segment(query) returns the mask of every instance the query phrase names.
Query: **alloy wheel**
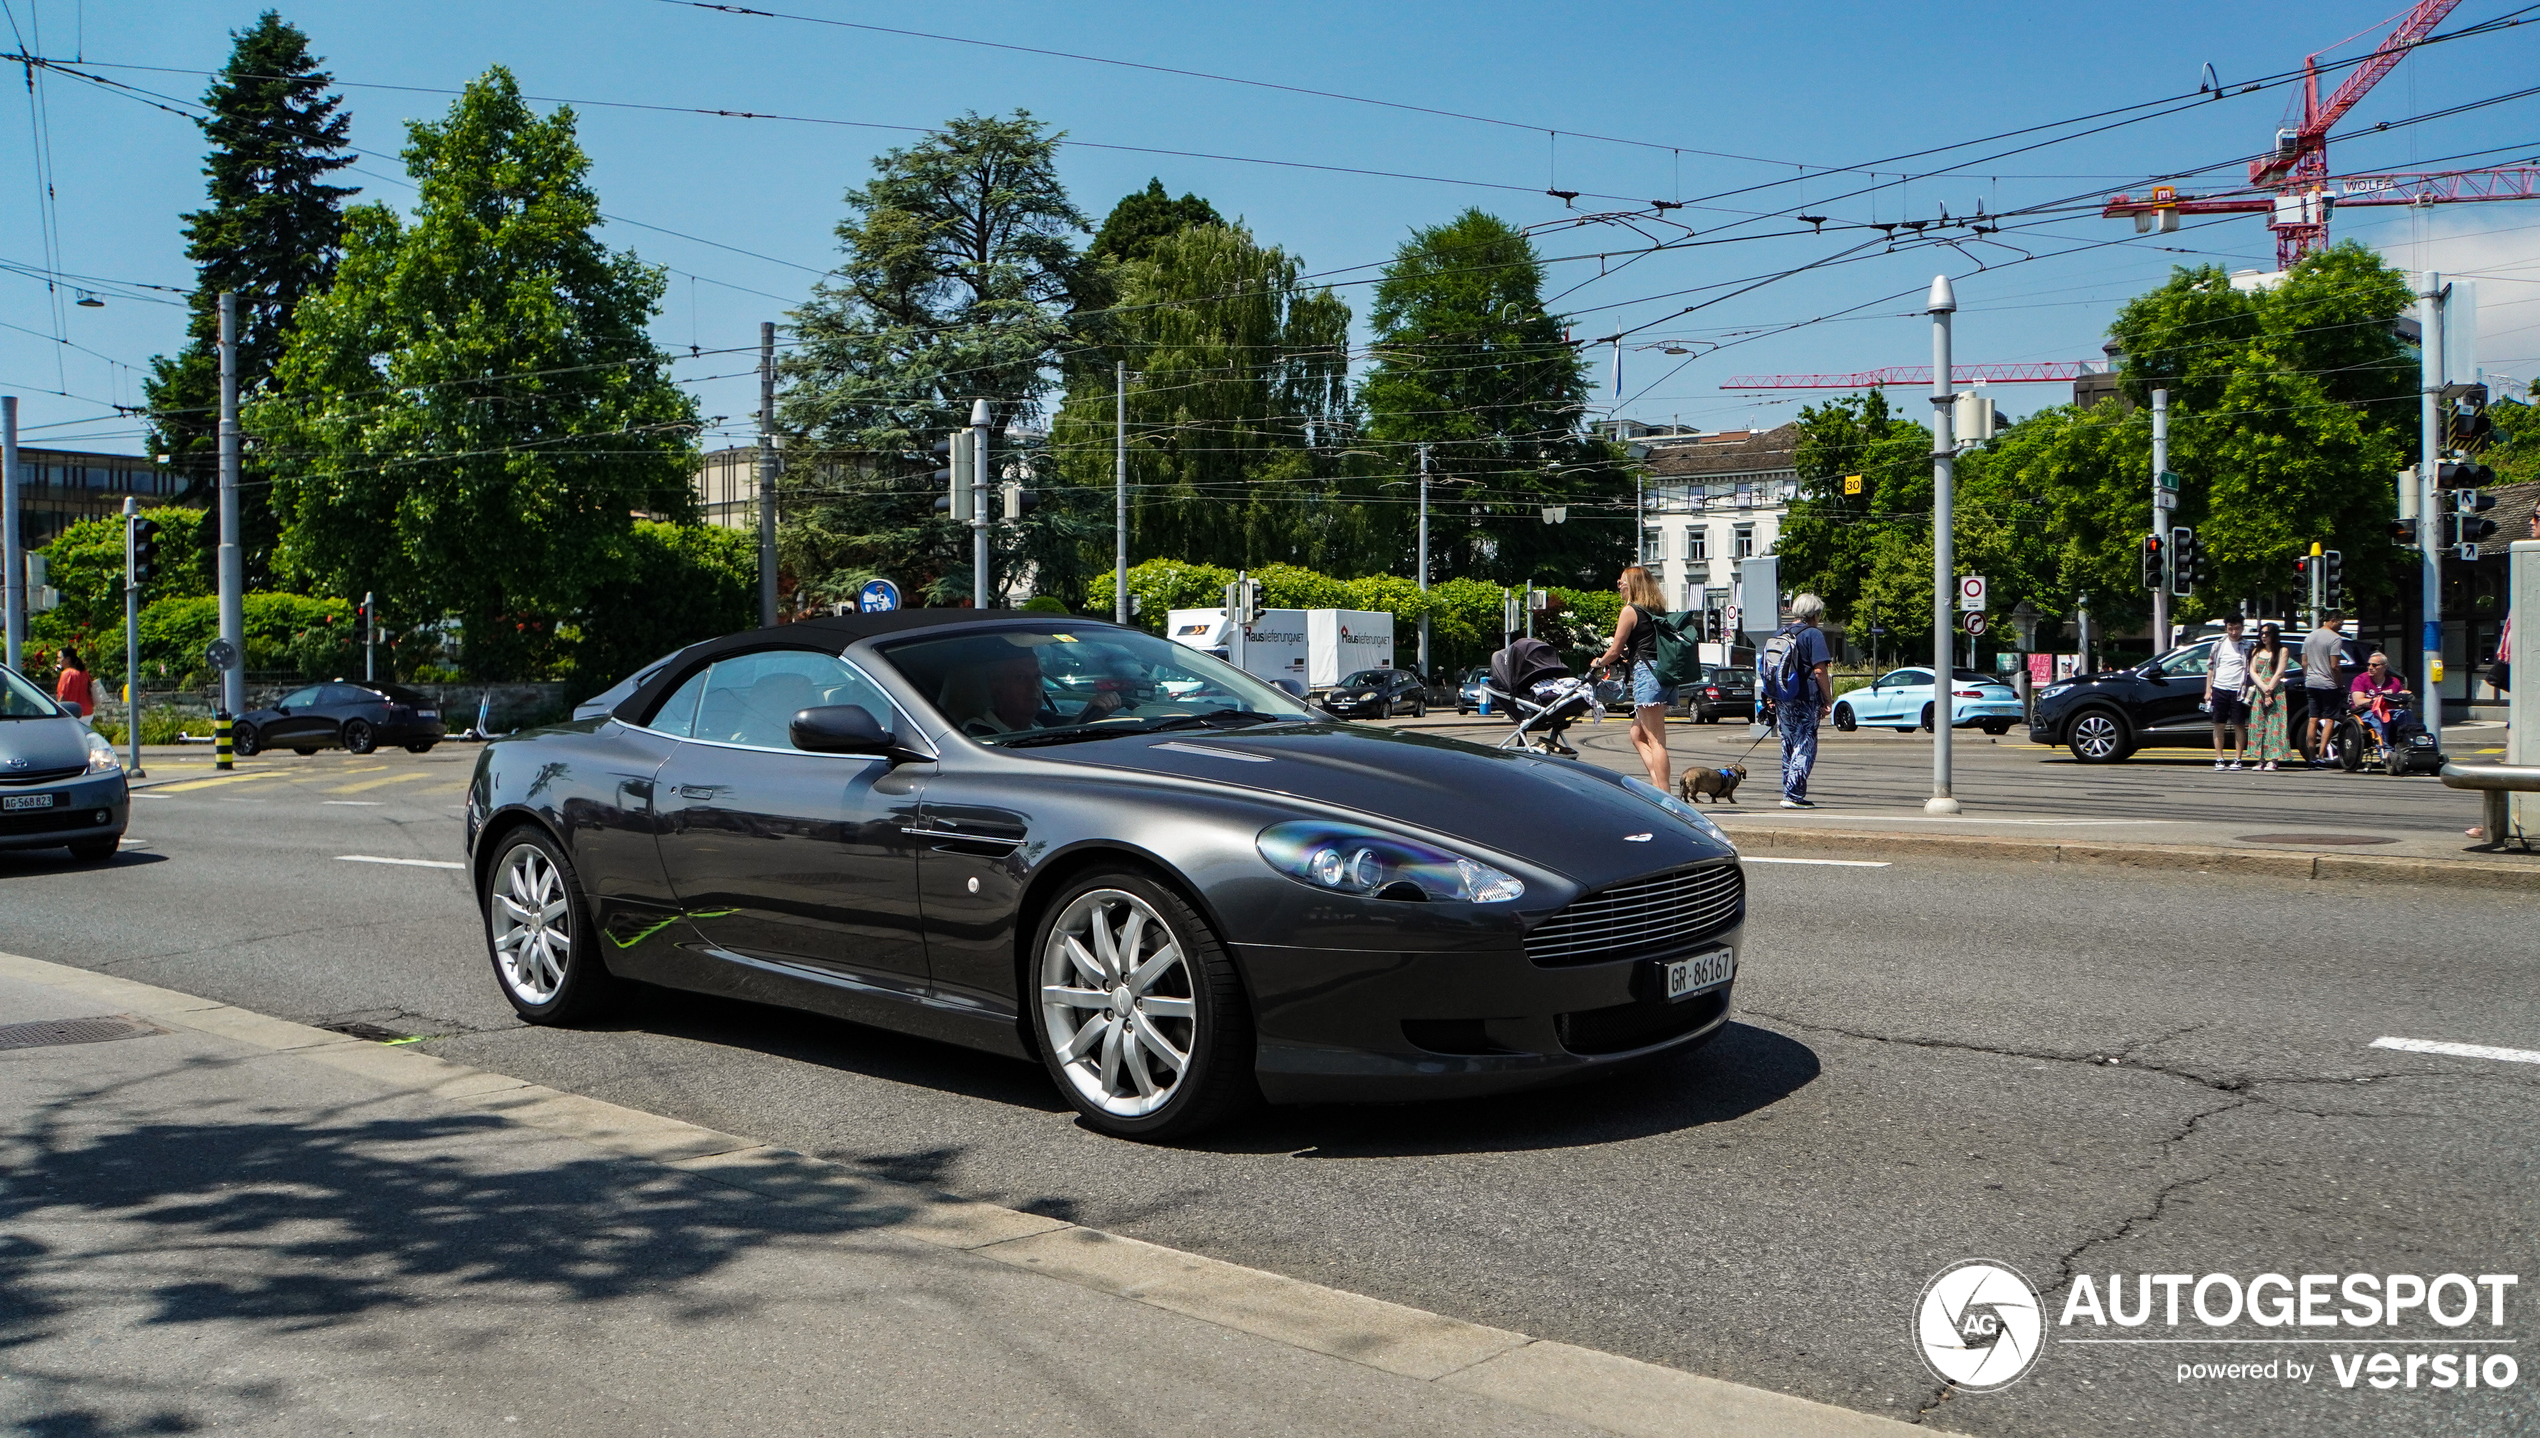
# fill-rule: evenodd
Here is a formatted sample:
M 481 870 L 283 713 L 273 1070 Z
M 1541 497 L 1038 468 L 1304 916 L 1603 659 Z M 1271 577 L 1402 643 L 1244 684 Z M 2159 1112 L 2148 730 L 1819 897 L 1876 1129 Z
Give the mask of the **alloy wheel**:
M 1050 928 L 1038 972 L 1044 1035 L 1058 1066 L 1083 1100 L 1111 1116 L 1133 1118 L 1153 1113 L 1172 1100 L 1190 1069 L 1197 1040 L 1197 1004 L 1189 961 L 1164 918 L 1145 900 L 1124 890 L 1107 888 L 1081 894 Z
M 2074 725 L 2070 743 L 2081 757 L 2096 762 L 2110 760 L 2122 741 L 2116 721 L 2105 713 L 2093 712 L 2082 716 Z
M 521 1002 L 541 1006 L 555 999 L 565 980 L 573 943 L 571 907 L 562 874 L 552 858 L 535 844 L 522 842 L 504 856 L 490 895 L 488 913 L 494 958 L 503 982 Z
M 377 748 L 375 734 L 371 726 L 366 721 L 354 720 L 345 725 L 342 732 L 343 743 L 348 751 L 356 755 L 368 755 Z

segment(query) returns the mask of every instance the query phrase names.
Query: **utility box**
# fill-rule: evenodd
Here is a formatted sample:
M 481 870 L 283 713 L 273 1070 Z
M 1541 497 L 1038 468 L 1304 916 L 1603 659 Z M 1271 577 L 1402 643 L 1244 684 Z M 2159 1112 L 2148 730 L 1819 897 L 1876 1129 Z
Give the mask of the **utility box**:
M 1314 692 L 1333 687 L 1347 676 L 1365 669 L 1392 669 L 1394 653 L 1394 617 L 1390 612 L 1319 609 L 1304 611 L 1307 646 L 1307 687 Z

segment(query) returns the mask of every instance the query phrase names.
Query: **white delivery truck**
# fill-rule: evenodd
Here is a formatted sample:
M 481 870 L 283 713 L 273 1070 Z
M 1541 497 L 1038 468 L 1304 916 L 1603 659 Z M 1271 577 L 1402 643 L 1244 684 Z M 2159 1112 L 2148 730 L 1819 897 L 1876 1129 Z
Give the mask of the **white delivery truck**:
M 1308 693 L 1320 693 L 1360 670 L 1393 668 L 1393 615 L 1383 611 L 1270 609 L 1246 632 L 1243 666 L 1251 674 L 1274 681 L 1291 680 Z M 1232 646 L 1225 609 L 1175 609 L 1168 613 L 1167 636 L 1175 641 L 1229 659 Z

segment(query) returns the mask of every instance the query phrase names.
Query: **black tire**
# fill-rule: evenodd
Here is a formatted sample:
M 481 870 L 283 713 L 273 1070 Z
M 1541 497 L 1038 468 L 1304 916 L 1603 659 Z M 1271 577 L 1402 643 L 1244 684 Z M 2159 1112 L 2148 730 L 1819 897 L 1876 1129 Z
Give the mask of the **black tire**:
M 543 1025 L 569 1025 L 605 1011 L 624 987 L 608 971 L 598 950 L 599 934 L 589 920 L 589 908 L 569 858 L 544 831 L 526 825 L 502 835 L 481 902 L 489 957 L 504 997 L 526 1022 Z M 551 894 L 540 913 L 562 901 L 554 917 L 530 928 L 551 932 L 561 926 L 565 941 L 561 963 L 553 963 L 552 945 L 543 954 L 533 951 L 522 962 L 507 964 L 502 939 L 522 928 L 504 902 L 526 912 L 522 897 L 534 898 L 543 893 Z M 514 881 L 516 866 L 533 853 L 557 881 L 551 892 L 541 880 L 538 866 L 529 862 L 521 882 Z M 529 940 L 512 946 L 523 950 Z
M 232 725 L 231 744 L 232 753 L 236 757 L 251 757 L 260 751 L 259 735 L 251 724 L 238 723 Z
M 121 835 L 111 835 L 98 838 L 85 839 L 71 843 L 67 847 L 73 860 L 80 863 L 96 863 L 112 860 L 119 850 Z
M 1144 873 L 1126 868 L 1088 873 L 1068 885 L 1045 909 L 1023 961 L 1029 1033 L 1054 1083 L 1092 1129 L 1115 1136 L 1147 1142 L 1185 1138 L 1229 1120 L 1260 1101 L 1254 1070 L 1256 1043 L 1249 1005 L 1230 957 L 1206 923 L 1179 893 Z M 1107 892 L 1137 900 L 1161 920 L 1182 957 L 1179 976 L 1169 973 L 1160 982 L 1187 981 L 1192 1011 L 1186 1036 L 1178 1031 L 1182 1020 L 1163 1018 L 1188 1044 L 1185 1067 L 1164 1101 L 1150 1112 L 1132 1115 L 1110 1111 L 1080 1085 L 1105 1083 L 1097 1065 L 1060 1061 L 1051 1011 L 1084 1012 L 1038 1002 L 1054 933 L 1081 903 Z M 1077 1031 L 1081 1035 L 1103 1019 L 1097 1009 Z M 1132 1053 L 1131 1060 L 1144 1065 L 1149 1061 Z
M 2336 728 L 2334 741 L 2337 748 L 2337 762 L 2344 771 L 2350 774 L 2360 772 L 2364 763 L 2365 736 L 2361 725 L 2349 718 Z
M 1935 727 L 1935 718 L 1936 706 L 1927 702 L 1922 711 L 1918 727 L 1925 732 L 1933 732 Z
M 377 743 L 375 731 L 368 722 L 356 719 L 346 722 L 342 728 L 342 741 L 345 749 L 354 755 L 367 755 L 376 751 Z
M 2071 721 L 2066 730 L 2066 744 L 2076 759 L 2083 763 L 2121 763 L 2135 752 L 2135 747 L 2123 717 L 2111 709 L 2095 707 L 2084 710 Z
M 2409 773 L 2411 768 L 2407 754 L 2404 748 L 2393 746 L 2387 752 L 2384 763 L 2385 772 L 2392 777 L 2401 777 Z
M 1425 719 L 1426 713 L 1426 699 L 1415 699 L 1412 716 L 1416 719 Z
M 1986 721 L 1980 726 L 1987 735 L 1998 737 L 2007 733 L 2011 727 L 2009 723 L 2001 721 Z
M 318 752 L 317 746 L 293 746 L 293 753 L 302 756 L 312 756 Z
M 428 753 L 435 747 L 434 743 L 429 742 L 417 744 L 410 744 L 405 746 L 408 752 L 419 755 Z
M 1838 703 L 1833 712 L 1832 719 L 1835 727 L 1839 732 L 1850 733 L 1857 729 L 1857 721 L 1851 706 L 1846 703 Z

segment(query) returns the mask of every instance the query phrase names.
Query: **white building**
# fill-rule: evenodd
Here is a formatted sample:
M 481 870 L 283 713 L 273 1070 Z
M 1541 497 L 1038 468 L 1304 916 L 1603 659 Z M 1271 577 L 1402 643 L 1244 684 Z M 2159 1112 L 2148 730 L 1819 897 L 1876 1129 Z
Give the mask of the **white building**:
M 1794 423 L 1770 430 L 1688 434 L 1647 433 L 1636 437 L 1650 447 L 1643 498 L 1642 563 L 1658 575 L 1670 605 L 1687 610 L 1727 606 L 1744 559 L 1773 551 L 1783 519 L 1798 491 L 1794 456 L 1800 432 Z

